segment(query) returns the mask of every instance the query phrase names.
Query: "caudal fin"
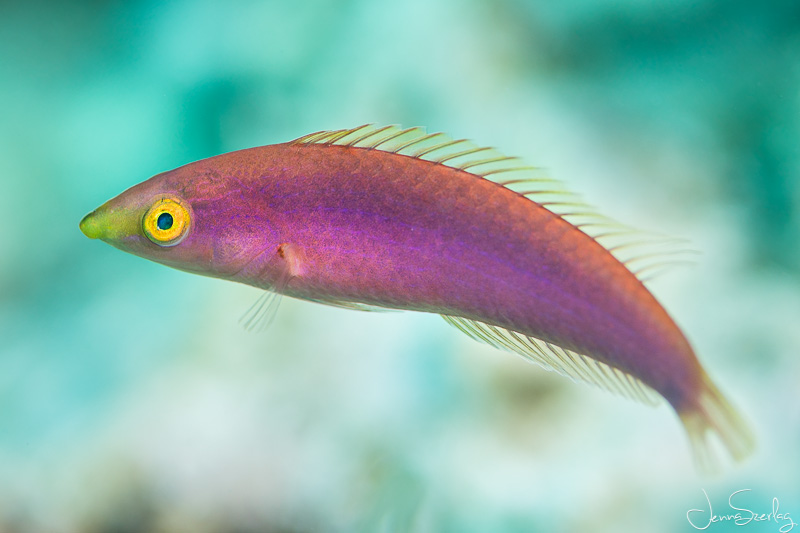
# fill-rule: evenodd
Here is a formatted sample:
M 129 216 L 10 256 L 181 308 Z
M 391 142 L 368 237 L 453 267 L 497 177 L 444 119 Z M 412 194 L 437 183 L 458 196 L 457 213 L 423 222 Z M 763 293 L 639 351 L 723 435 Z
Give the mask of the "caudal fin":
M 755 439 L 747 423 L 727 401 L 708 377 L 704 375 L 704 381 L 701 393 L 693 409 L 678 413 L 688 435 L 697 467 L 702 473 L 713 473 L 719 470 L 719 463 L 717 458 L 714 454 L 709 441 L 709 434 L 715 434 L 736 461 L 742 461 L 753 452 L 755 445 Z

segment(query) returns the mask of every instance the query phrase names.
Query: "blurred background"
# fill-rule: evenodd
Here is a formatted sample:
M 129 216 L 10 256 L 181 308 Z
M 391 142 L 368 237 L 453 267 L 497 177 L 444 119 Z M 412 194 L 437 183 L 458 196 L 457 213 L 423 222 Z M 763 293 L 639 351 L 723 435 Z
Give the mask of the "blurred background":
M 724 514 L 730 493 L 742 489 L 739 506 L 768 514 L 774 501 L 800 523 L 800 216 L 800 5 L 794 0 L 748 1 L 520 0 L 429 0 L 211 1 L 205 0 L 0 3 L 0 299 L 0 532 L 494 531 L 694 531 L 685 514 L 696 507 Z M 410 313 L 361 313 L 284 299 L 273 324 L 265 333 L 247 333 L 236 321 L 258 297 L 258 290 L 174 271 L 87 239 L 77 229 L 81 217 L 111 197 L 156 173 L 227 151 L 289 140 L 317 130 L 353 127 L 364 123 L 418 125 L 496 147 L 544 168 L 610 216 L 639 228 L 687 238 L 700 253 L 696 266 L 670 272 L 650 287 L 690 338 L 708 371 L 756 428 L 760 447 L 752 458 L 712 479 L 694 471 L 683 430 L 667 406 L 650 409 L 543 371 L 519 358 L 473 342 L 436 316 Z M 785 521 L 711 525 L 709 531 L 776 531 Z

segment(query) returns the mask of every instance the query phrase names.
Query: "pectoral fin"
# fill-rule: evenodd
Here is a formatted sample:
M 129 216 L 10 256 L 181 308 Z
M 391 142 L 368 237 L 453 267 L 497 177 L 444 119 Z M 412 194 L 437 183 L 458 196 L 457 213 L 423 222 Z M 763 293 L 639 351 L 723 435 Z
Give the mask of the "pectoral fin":
M 277 248 L 274 259 L 270 267 L 274 268 L 276 262 L 278 274 L 273 283 L 242 316 L 239 321 L 248 331 L 262 331 L 268 328 L 276 316 L 281 299 L 287 285 L 293 278 L 302 276 L 305 271 L 304 266 L 303 255 L 299 247 L 290 243 L 280 243 Z

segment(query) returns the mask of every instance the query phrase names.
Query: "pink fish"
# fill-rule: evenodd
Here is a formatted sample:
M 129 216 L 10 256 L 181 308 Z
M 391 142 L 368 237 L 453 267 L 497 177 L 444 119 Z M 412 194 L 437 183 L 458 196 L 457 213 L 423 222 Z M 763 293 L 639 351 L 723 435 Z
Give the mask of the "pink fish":
M 755 445 L 747 426 L 706 375 L 684 335 L 632 269 L 642 272 L 659 265 L 645 261 L 652 255 L 621 256 L 631 250 L 630 233 L 564 195 L 558 184 L 498 152 L 416 129 L 364 126 L 355 129 L 315 133 L 291 142 L 243 150 L 206 159 L 158 175 L 127 190 L 82 219 L 81 231 L 123 250 L 186 271 L 243 283 L 297 298 L 353 308 L 381 307 L 437 313 L 476 339 L 519 354 L 551 370 L 646 401 L 663 396 L 680 416 L 701 468 L 713 467 L 707 436 L 715 433 L 736 460 L 746 457 Z

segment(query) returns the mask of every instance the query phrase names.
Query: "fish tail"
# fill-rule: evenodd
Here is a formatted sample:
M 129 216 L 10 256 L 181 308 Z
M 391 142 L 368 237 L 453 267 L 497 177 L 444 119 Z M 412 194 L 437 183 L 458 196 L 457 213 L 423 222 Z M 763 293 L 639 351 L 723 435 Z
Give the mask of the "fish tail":
M 715 434 L 733 458 L 737 461 L 742 461 L 752 453 L 755 447 L 755 438 L 748 424 L 724 397 L 707 375 L 703 372 L 701 391 L 692 408 L 677 411 L 688 435 L 697 468 L 703 473 L 712 474 L 719 471 L 719 462 L 713 451 L 708 438 L 709 433 Z

